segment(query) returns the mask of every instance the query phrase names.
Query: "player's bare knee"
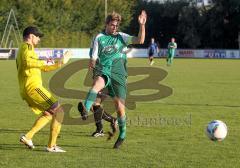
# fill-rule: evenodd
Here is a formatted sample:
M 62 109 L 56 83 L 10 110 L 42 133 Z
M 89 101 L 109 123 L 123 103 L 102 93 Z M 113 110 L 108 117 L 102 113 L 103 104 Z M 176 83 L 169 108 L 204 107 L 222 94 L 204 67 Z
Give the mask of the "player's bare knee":
M 56 107 L 52 107 L 45 111 L 48 113 L 52 115 L 55 115 L 56 113 L 63 112 L 63 109 L 58 103 Z
M 59 105 L 57 108 L 53 109 L 53 114 L 59 113 L 63 113 L 63 109 L 62 106 Z
M 125 109 L 125 100 L 118 98 L 114 98 L 115 105 L 117 109 Z

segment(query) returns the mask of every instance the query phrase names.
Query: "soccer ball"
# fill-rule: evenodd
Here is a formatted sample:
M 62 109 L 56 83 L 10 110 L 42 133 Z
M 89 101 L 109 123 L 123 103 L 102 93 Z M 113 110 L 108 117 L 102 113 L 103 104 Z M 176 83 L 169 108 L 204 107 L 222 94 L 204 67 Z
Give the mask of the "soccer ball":
M 215 121 L 211 121 L 207 126 L 206 131 L 206 135 L 207 133 L 208 138 L 214 141 L 220 141 L 224 140 L 225 136 L 226 138 L 227 132 L 227 127 L 225 123 L 219 120 L 213 120 Z

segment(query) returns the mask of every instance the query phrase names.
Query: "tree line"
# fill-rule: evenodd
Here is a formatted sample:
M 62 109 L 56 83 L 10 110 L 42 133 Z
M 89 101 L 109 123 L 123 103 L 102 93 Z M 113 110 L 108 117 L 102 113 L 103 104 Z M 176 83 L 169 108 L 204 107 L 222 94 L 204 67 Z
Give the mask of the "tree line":
M 144 47 L 147 47 L 150 41 L 153 36 L 160 44 L 160 48 L 165 48 L 171 37 L 175 37 L 178 44 L 179 48 L 223 48 L 236 49 L 239 47 L 240 29 L 240 0 L 214 0 L 214 5 L 205 7 L 197 8 L 194 0 L 167 1 L 164 3 L 158 3 L 157 1 L 135 0 L 107 0 L 108 12 L 116 11 L 122 15 L 123 19 L 120 30 L 133 35 L 137 35 L 138 29 L 137 17 L 141 10 L 146 10 L 148 17 L 146 28 L 146 38 Z M 13 8 L 19 27 L 21 33 L 27 25 L 33 25 L 38 26 L 45 36 L 41 41 L 40 47 L 65 47 L 81 48 L 88 47 L 94 35 L 104 29 L 105 9 L 105 0 L 38 0 L 0 0 L 0 40 L 2 37 L 10 10 Z M 12 32 L 8 38 L 15 39 Z M 14 25 L 13 19 L 11 19 L 9 23 Z M 12 47 L 17 47 L 15 40 Z

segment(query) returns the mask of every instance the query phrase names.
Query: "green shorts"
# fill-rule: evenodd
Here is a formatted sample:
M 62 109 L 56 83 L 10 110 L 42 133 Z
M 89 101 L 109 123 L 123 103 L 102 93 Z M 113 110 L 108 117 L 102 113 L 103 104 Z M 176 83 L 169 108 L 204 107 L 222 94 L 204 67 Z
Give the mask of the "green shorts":
M 112 78 L 110 78 L 110 80 L 105 87 L 108 89 L 109 93 L 110 96 L 113 97 L 117 97 L 124 100 L 126 99 L 127 89 L 126 82 L 126 78 L 124 79 L 121 80 L 123 81 L 118 81 Z
M 105 87 L 108 91 L 108 95 L 112 97 L 112 98 L 117 97 L 124 100 L 126 99 L 127 88 L 126 83 L 126 78 L 122 78 L 118 79 L 120 78 L 115 79 L 109 76 L 109 75 L 102 74 L 100 75 L 96 75 L 99 76 L 103 77 L 103 78 L 105 82 Z
M 105 82 L 105 87 L 108 91 L 109 96 L 114 97 L 118 97 L 125 100 L 126 99 L 127 87 L 127 74 L 125 65 L 121 59 L 114 62 L 114 66 L 108 67 L 110 66 L 104 66 L 100 65 L 96 66 L 96 67 L 93 72 L 93 76 L 94 78 L 98 76 L 100 76 L 104 78 Z
M 169 50 L 168 53 L 168 58 L 173 58 L 175 55 L 175 51 L 173 50 Z

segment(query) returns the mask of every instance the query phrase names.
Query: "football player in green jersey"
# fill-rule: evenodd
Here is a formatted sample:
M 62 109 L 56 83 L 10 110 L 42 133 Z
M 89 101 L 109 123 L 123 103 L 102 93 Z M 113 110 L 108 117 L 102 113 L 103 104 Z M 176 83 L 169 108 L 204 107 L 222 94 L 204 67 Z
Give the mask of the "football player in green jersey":
M 172 64 L 174 56 L 175 56 L 175 51 L 177 47 L 177 43 L 175 42 L 175 38 L 171 38 L 171 43 L 170 41 L 168 45 L 167 60 L 167 65 L 170 66 Z
M 127 60 L 126 54 L 124 51 L 125 47 L 131 44 L 143 44 L 145 39 L 145 25 L 147 18 L 146 12 L 141 10 L 141 14 L 138 17 L 139 28 L 138 37 L 131 36 L 122 32 L 117 32 L 121 21 L 121 15 L 115 12 L 107 16 L 105 24 L 105 30 L 97 35 L 94 40 L 93 44 L 91 60 L 88 66 L 96 71 L 94 80 L 92 88 L 89 91 L 85 102 L 79 102 L 78 109 L 81 114 L 83 120 L 87 120 L 88 113 L 96 99 L 98 92 L 102 90 L 103 88 L 107 88 L 109 95 L 113 98 L 115 105 L 117 113 L 117 118 L 119 129 L 119 136 L 117 140 L 114 145 L 114 148 L 119 148 L 125 139 L 126 135 L 126 122 L 125 105 L 126 93 L 127 67 L 126 69 Z

